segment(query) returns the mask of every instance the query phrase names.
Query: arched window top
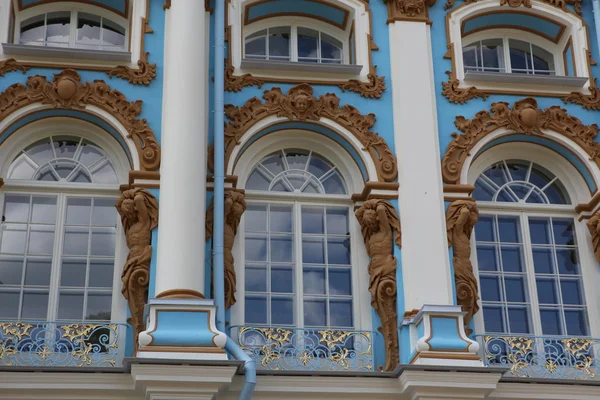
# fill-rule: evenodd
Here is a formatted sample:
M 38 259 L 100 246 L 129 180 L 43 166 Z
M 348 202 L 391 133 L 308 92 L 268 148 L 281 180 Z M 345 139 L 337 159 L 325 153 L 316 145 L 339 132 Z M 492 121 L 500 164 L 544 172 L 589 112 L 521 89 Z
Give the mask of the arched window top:
M 85 139 L 73 136 L 52 136 L 36 142 L 22 150 L 11 164 L 8 173 L 7 179 L 77 183 L 87 183 L 118 184 L 118 179 L 114 165 L 107 155 L 100 147 Z
M 484 201 L 537 204 L 557 204 L 562 205 L 572 203 L 563 185 L 556 176 L 544 168 L 530 161 L 516 160 L 505 160 L 494 164 L 485 170 L 476 180 L 473 196 L 477 201 Z
M 326 159 L 313 151 L 298 149 L 283 149 L 270 154 L 262 159 L 253 169 L 246 184 L 246 189 L 264 191 L 321 194 L 347 194 L 347 188 L 346 183 L 336 166 Z

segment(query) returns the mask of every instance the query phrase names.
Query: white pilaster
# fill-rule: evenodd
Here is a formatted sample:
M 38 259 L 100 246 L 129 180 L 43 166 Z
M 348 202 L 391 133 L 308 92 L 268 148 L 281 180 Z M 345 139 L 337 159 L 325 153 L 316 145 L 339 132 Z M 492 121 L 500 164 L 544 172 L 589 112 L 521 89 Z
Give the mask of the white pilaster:
M 402 258 L 405 302 L 407 310 L 419 309 L 425 304 L 452 305 L 452 294 L 444 207 L 439 144 L 429 25 L 424 22 L 398 21 L 389 24 L 392 92 L 393 98 L 395 146 L 399 169 L 399 205 L 403 235 Z
M 208 105 L 206 101 L 208 78 L 207 59 L 209 55 L 204 2 L 197 0 L 178 0 L 173 2 L 166 12 L 163 108 L 161 179 L 156 285 L 156 294 L 167 291 L 192 292 L 204 293 L 204 264 L 206 181 L 206 156 Z

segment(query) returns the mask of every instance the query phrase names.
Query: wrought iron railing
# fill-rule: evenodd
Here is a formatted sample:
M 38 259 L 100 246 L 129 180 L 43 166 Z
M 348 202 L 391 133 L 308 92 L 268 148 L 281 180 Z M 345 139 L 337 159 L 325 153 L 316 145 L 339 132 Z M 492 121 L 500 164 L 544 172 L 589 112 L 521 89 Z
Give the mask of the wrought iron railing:
M 482 335 L 477 337 L 482 346 L 483 360 L 486 365 L 493 366 L 508 367 L 507 376 L 531 378 L 571 379 L 585 380 L 600 379 L 600 340 L 587 338 L 565 337 L 549 337 L 498 335 Z
M 373 371 L 374 361 L 373 343 L 376 332 L 333 329 L 320 329 L 235 326 L 231 328 L 231 336 L 247 354 L 255 360 L 258 369 L 269 370 L 321 371 Z
M 126 324 L 104 323 L 70 323 L 14 321 L 0 321 L 0 366 L 44 366 L 77 367 L 115 367 L 121 365 L 124 353 Z

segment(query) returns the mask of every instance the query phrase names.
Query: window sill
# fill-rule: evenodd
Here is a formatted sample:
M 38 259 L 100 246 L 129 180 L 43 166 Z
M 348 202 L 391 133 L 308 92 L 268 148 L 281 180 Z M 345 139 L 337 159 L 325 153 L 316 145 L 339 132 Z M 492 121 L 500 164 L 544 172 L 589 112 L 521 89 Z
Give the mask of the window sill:
M 3 43 L 2 46 L 4 54 L 32 57 L 81 60 L 123 62 L 131 62 L 131 52 L 100 50 L 78 49 L 69 48 L 43 47 L 15 44 Z
M 241 68 L 245 70 L 255 70 L 260 71 L 264 70 L 275 71 L 288 71 L 297 72 L 320 73 L 339 74 L 351 76 L 357 76 L 361 71 L 363 66 L 359 65 L 341 64 L 328 64 L 306 63 L 283 61 L 261 60 L 255 60 L 243 59 L 241 63 Z
M 538 85 L 549 86 L 559 88 L 571 88 L 578 89 L 582 88 L 589 79 L 585 77 L 552 76 L 544 75 L 533 75 L 492 72 L 466 71 L 464 81 L 469 83 L 472 82 L 481 82 L 514 85 L 514 84 L 525 85 Z

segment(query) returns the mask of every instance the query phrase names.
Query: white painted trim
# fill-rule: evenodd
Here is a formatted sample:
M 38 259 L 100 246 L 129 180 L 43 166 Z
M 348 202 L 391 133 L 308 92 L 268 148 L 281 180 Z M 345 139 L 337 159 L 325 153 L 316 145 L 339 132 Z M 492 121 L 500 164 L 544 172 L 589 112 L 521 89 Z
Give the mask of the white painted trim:
M 588 42 L 584 24 L 581 18 L 573 13 L 564 11 L 550 4 L 537 0 L 533 0 L 531 8 L 520 7 L 519 11 L 555 21 L 566 26 L 563 37 L 557 46 L 561 49 L 560 56 L 562 60 L 562 49 L 570 36 L 573 40 L 573 59 L 575 60 L 578 77 L 589 77 L 587 51 Z M 449 35 L 448 42 L 454 44 L 453 49 L 454 66 L 457 79 L 461 82 L 460 87 L 471 87 L 463 82 L 465 75 L 462 53 L 462 43 L 461 26 L 463 20 L 477 15 L 495 11 L 506 11 L 507 9 L 500 6 L 496 0 L 483 0 L 475 3 L 460 7 L 451 12 L 447 21 L 447 31 Z M 557 87 L 548 88 L 536 86 L 528 87 L 521 85 L 484 85 L 478 84 L 478 88 L 483 90 L 487 89 L 524 90 L 534 90 L 538 92 L 549 92 L 553 93 L 560 92 L 570 93 L 570 90 L 561 89 Z M 523 31 L 518 31 L 521 37 L 525 36 L 529 38 L 529 34 Z M 588 91 L 590 84 L 589 80 L 581 91 Z M 467 35 L 468 41 L 472 41 L 471 34 Z M 510 33 L 511 29 L 499 31 Z M 480 35 L 477 33 L 472 36 Z

